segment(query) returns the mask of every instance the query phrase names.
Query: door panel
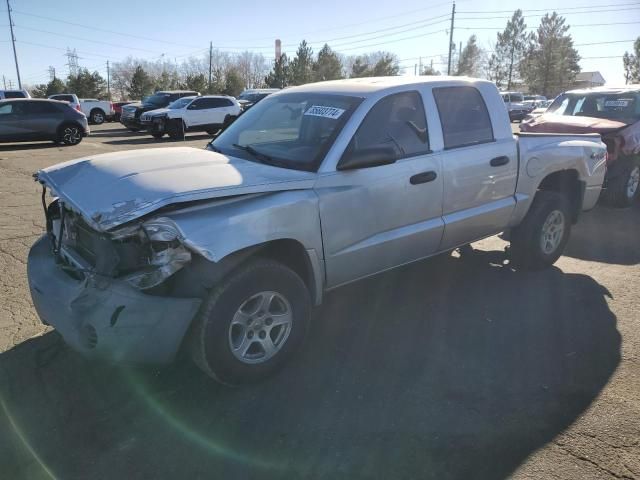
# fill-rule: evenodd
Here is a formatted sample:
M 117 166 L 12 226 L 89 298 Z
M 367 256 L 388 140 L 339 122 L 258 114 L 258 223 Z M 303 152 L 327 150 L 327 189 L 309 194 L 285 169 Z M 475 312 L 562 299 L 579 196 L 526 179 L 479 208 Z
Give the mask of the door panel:
M 329 174 L 320 178 L 317 183 L 316 190 L 319 197 L 327 277 L 327 284 L 329 288 L 409 262 L 422 258 L 436 251 L 441 241 L 444 223 L 441 216 L 442 188 L 442 178 L 440 174 L 440 159 L 438 155 L 430 154 L 402 160 L 390 165 Z M 410 177 L 430 170 L 436 173 L 436 179 L 427 183 L 411 184 Z
M 516 203 L 514 195 L 516 186 L 518 167 L 518 159 L 515 141 L 508 140 L 446 151 L 442 155 L 444 190 L 443 213 L 445 225 L 445 231 L 441 248 L 446 250 L 501 231 L 507 226 Z M 508 157 L 509 162 L 503 165 L 492 166 L 490 161 L 503 156 Z

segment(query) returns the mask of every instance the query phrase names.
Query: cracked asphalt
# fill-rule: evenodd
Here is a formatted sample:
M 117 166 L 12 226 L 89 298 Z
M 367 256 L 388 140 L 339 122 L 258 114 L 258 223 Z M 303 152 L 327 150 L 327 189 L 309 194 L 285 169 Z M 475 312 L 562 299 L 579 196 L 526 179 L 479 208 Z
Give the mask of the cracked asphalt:
M 496 237 L 474 244 L 473 252 L 418 263 L 332 292 L 316 315 L 304 349 L 281 374 L 257 385 L 233 389 L 214 384 L 185 360 L 164 369 L 130 369 L 87 361 L 65 347 L 56 333 L 39 322 L 28 294 L 25 263 L 29 247 L 44 229 L 40 192 L 30 175 L 40 168 L 74 158 L 132 148 L 176 146 L 108 124 L 98 127 L 78 146 L 61 148 L 46 144 L 0 146 L 0 479 L 314 478 L 344 479 L 627 479 L 640 477 L 640 204 L 628 210 L 596 209 L 584 215 L 574 229 L 565 256 L 550 270 L 534 273 L 516 273 L 507 266 L 503 241 Z M 187 145 L 203 148 L 208 136 L 188 136 Z

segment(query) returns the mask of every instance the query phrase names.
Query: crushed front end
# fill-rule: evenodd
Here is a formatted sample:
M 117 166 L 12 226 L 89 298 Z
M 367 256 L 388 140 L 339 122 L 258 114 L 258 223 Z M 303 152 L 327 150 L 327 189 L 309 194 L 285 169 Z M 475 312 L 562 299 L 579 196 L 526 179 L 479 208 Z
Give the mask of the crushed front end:
M 28 277 L 33 303 L 43 323 L 55 327 L 71 347 L 84 354 L 118 362 L 133 363 L 168 363 L 173 359 L 201 302 L 199 298 L 172 296 L 167 280 L 191 261 L 191 252 L 183 245 L 179 230 L 168 218 L 155 218 L 146 222 L 142 219 L 108 232 L 97 231 L 86 222 L 80 214 L 57 198 L 47 205 L 44 184 L 42 200 L 46 218 L 47 232 L 32 246 L 28 259 Z

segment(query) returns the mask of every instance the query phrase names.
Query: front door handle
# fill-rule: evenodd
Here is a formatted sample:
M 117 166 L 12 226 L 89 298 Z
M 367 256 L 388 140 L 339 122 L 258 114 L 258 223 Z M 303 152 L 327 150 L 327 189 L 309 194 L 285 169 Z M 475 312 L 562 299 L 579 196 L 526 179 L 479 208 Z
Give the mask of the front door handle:
M 490 161 L 490 165 L 493 167 L 502 166 L 508 164 L 510 160 L 508 156 L 500 156 L 495 158 L 494 158 Z
M 413 185 L 427 183 L 433 181 L 438 177 L 435 171 L 428 171 L 413 175 L 410 179 L 410 183 Z

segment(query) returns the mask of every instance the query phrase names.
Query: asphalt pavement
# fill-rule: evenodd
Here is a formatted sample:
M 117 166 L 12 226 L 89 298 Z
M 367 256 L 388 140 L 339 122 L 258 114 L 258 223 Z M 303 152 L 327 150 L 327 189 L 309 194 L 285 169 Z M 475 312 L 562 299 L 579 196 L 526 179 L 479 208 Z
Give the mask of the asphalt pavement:
M 61 161 L 131 148 L 170 147 L 183 144 L 126 131 L 116 124 L 104 124 L 77 147 L 55 147 L 51 143 L 0 146 L 0 478 L 15 479 L 223 479 L 281 478 L 286 479 L 579 479 L 640 478 L 640 205 L 623 211 L 599 207 L 583 216 L 574 228 L 565 254 L 553 268 L 532 274 L 510 270 L 501 238 L 493 237 L 474 244 L 474 251 L 424 261 L 333 291 L 317 311 L 304 348 L 280 374 L 257 385 L 231 389 L 212 382 L 185 359 L 164 369 L 137 369 L 91 362 L 68 349 L 55 332 L 39 323 L 29 298 L 25 263 L 29 247 L 45 229 L 39 189 L 30 176 L 34 171 Z M 202 148 L 210 137 L 192 134 L 184 144 Z

